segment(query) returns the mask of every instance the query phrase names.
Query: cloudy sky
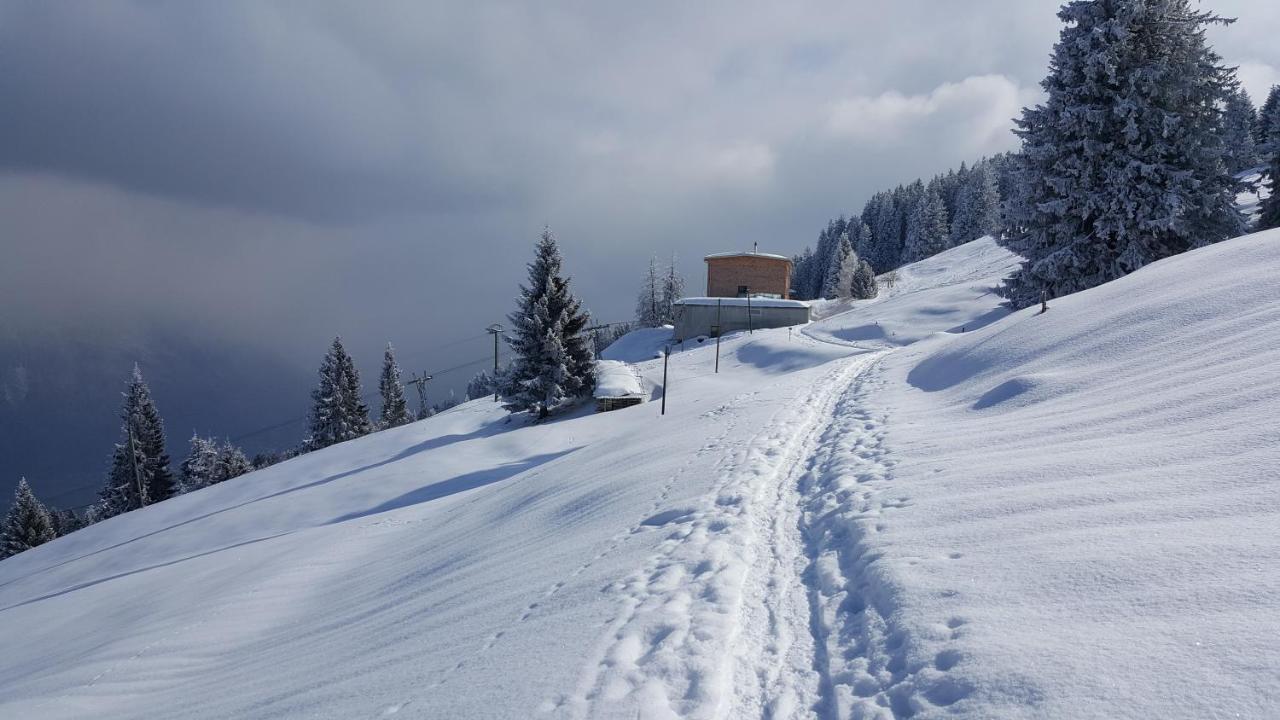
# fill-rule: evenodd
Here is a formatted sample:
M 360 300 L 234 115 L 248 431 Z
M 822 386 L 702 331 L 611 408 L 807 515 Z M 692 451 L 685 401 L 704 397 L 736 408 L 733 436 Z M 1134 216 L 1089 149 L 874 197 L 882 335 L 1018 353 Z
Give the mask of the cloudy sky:
M 374 366 L 384 341 L 395 341 L 407 367 L 442 367 L 485 352 L 485 342 L 468 340 L 508 312 L 533 241 L 545 223 L 560 237 L 576 289 L 603 322 L 629 318 L 637 279 L 647 256 L 676 254 L 693 287 L 702 284 L 702 254 L 759 244 L 763 250 L 792 253 L 809 243 L 828 217 L 860 207 L 871 191 L 1013 147 L 1009 119 L 1035 98 L 1058 27 L 1055 2 L 1018 0 L 840 2 L 367 2 L 273 1 L 53 3 L 3 1 L 0 7 L 0 307 L 19 336 L 35 326 L 110 329 L 166 322 L 230 344 L 249 345 L 311 367 L 333 334 L 344 334 L 363 365 Z M 1223 0 L 1205 6 L 1242 19 L 1212 38 L 1257 98 L 1280 77 L 1280 2 Z

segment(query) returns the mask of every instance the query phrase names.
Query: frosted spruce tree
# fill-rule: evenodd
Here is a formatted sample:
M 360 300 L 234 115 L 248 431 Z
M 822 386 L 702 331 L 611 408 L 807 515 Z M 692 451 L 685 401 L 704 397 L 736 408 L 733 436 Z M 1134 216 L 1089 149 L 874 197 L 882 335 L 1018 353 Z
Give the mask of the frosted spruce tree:
M 1270 196 L 1263 202 L 1261 216 L 1258 222 L 1258 229 L 1268 229 L 1280 227 L 1280 103 L 1274 103 L 1266 117 L 1269 121 L 1267 125 L 1270 133 L 1263 144 L 1267 168 L 1265 181 L 1270 191 Z
M 1221 104 L 1235 85 L 1232 74 L 1205 42 L 1205 27 L 1227 21 L 1190 8 L 1189 0 L 1073 0 L 1062 7 L 1058 15 L 1066 25 L 1054 50 L 1048 77 L 1041 83 L 1048 96 L 1043 104 L 1024 110 L 1015 131 L 1024 144 L 1017 160 L 1015 192 L 1005 213 L 1011 247 L 1027 258 L 1020 268 L 1000 290 L 1014 308 L 1028 307 L 1045 295 L 1051 298 L 1086 289 L 1128 274 L 1156 260 L 1239 234 L 1244 226 L 1234 204 L 1235 183 L 1224 162 Z
M 124 399 L 121 415 L 121 439 L 114 449 L 106 482 L 100 494 L 100 505 L 96 512 L 97 519 L 103 519 L 167 499 L 177 493 L 177 482 L 170 467 L 170 460 L 165 448 L 164 426 L 139 367 L 135 365 Z
M 222 482 L 252 472 L 255 468 L 242 449 L 234 445 L 228 440 L 224 440 L 218 447 L 217 465 L 215 475 L 215 482 Z
M 850 281 L 849 296 L 855 299 L 870 299 L 876 297 L 878 293 L 878 287 L 874 270 L 870 264 L 865 260 L 860 259 Z
M 549 230 L 544 230 L 536 246 L 534 260 L 528 264 L 528 286 L 522 286 L 517 309 L 508 316 L 512 327 L 505 337 L 516 356 L 504 381 L 505 407 L 513 412 L 527 411 L 542 419 L 559 407 L 590 394 L 595 385 L 594 360 L 584 331 L 589 318 L 569 289 L 569 280 L 562 275 L 562 259 L 556 241 Z
M 32 492 L 26 480 L 22 477 L 16 489 L 13 502 L 0 527 L 0 559 L 14 555 L 52 540 L 57 536 L 50 513 Z
M 1258 112 L 1258 118 L 1255 128 L 1255 145 L 1259 151 L 1270 156 L 1268 147 L 1271 130 L 1280 119 L 1280 91 L 1280 85 L 1273 85 L 1270 90 L 1266 99 Z
M 203 438 L 193 434 L 188 455 L 181 465 L 181 479 L 180 486 L 183 493 L 195 491 L 245 474 L 255 469 L 253 465 L 242 450 L 226 440 L 220 443 L 211 438 Z
M 839 236 L 830 251 L 824 276 L 820 291 L 815 296 L 819 299 L 832 299 L 848 295 L 848 287 L 852 274 L 850 264 L 856 265 L 857 257 L 853 252 L 852 245 L 847 230 Z
M 195 491 L 212 484 L 218 462 L 218 449 L 213 440 L 201 437 L 193 433 L 189 443 L 188 455 L 180 465 L 180 488 L 183 493 Z
M 907 221 L 907 230 L 904 246 L 903 263 L 915 262 L 932 256 L 947 249 L 949 241 L 950 229 L 945 207 L 941 197 L 935 189 L 930 188 L 919 197 Z
M 395 359 L 392 345 L 388 343 L 384 352 L 384 360 L 379 381 L 379 391 L 382 405 L 377 426 L 381 429 L 397 427 L 413 421 L 413 415 L 408 409 L 401 378 L 401 371 Z
M 956 201 L 956 208 L 951 227 L 950 246 L 957 246 L 987 235 L 995 235 L 999 233 L 1001 200 L 996 179 L 988 163 L 979 163 L 965 175 L 965 185 L 959 190 Z
M 676 318 L 676 304 L 684 295 L 684 278 L 676 271 L 676 259 L 673 253 L 662 280 L 660 309 L 661 311 L 660 324 L 674 325 Z
M 1226 152 L 1225 161 L 1229 172 L 1238 173 L 1258 167 L 1260 159 L 1255 140 L 1255 133 L 1258 119 L 1257 112 L 1248 94 L 1243 88 L 1237 87 L 1226 96 L 1223 111 L 1223 141 Z
M 313 405 L 310 415 L 309 435 L 304 444 L 306 450 L 315 450 L 365 435 L 372 431 L 367 408 L 362 399 L 359 379 L 352 360 L 343 345 L 340 337 L 335 337 L 330 349 L 326 354 L 318 371 L 319 381 L 312 393 Z
M 481 370 L 472 377 L 467 386 L 466 391 L 466 399 L 471 400 L 493 395 L 497 382 L 492 372 L 488 370 Z
M 661 320 L 662 314 L 660 308 L 662 300 L 662 294 L 661 281 L 656 256 L 651 257 L 636 300 L 636 321 L 640 327 L 657 327 L 662 324 Z

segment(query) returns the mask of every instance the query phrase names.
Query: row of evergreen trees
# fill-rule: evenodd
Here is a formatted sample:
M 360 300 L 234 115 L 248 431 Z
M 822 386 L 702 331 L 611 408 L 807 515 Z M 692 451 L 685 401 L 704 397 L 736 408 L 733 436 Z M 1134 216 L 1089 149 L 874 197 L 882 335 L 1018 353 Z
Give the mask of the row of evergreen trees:
M 1014 309 L 1099 285 L 1166 257 L 1243 234 L 1247 221 L 1236 206 L 1236 193 L 1243 188 L 1237 174 L 1257 165 L 1262 155 L 1270 158 L 1270 184 L 1277 183 L 1276 94 L 1273 90 L 1260 120 L 1231 69 L 1207 43 L 1206 28 L 1233 21 L 1191 7 L 1189 0 L 1077 0 L 1064 5 L 1058 15 L 1066 25 L 1054 50 L 1049 74 L 1042 83 L 1048 99 L 1022 113 L 1015 132 L 1023 141 L 1012 167 L 1013 191 L 1005 203 L 1004 231 L 1008 245 L 1027 259 L 1000 289 Z M 1264 208 L 1262 227 L 1280 224 L 1279 202 L 1274 194 Z
M 819 235 L 816 249 L 808 247 L 793 259 L 792 289 L 798 299 L 849 297 L 874 297 L 874 282 L 867 284 L 866 278 L 931 256 L 947 249 L 999 231 L 1001 201 L 1008 189 L 1009 155 L 1001 155 L 933 177 L 927 184 L 920 180 L 872 195 L 858 215 L 834 219 Z M 857 288 L 852 286 L 854 277 L 859 277 Z
M 0 558 L 12 555 L 88 524 L 225 481 L 271 463 L 415 420 L 406 400 L 399 366 L 388 343 L 378 384 L 382 410 L 374 421 L 365 402 L 358 371 L 341 338 L 336 336 L 321 362 L 308 418 L 308 432 L 299 447 L 282 455 L 261 455 L 252 462 L 229 441 L 192 435 L 188 454 L 175 476 L 165 445 L 164 424 L 140 368 L 135 366 L 123 398 L 121 440 L 115 445 L 100 498 L 83 515 L 49 509 L 37 499 L 24 477 L 19 483 L 12 506 L 0 525 Z M 588 330 L 589 315 L 570 291 L 557 244 L 549 229 L 542 234 L 529 270 L 529 284 L 522 287 L 517 310 L 508 317 L 513 327 L 506 338 L 517 358 L 496 378 L 484 372 L 468 386 L 468 397 L 479 397 L 499 390 L 511 412 L 529 412 L 541 418 L 590 394 L 595 385 L 595 344 L 603 340 L 596 332 L 617 332 L 617 328 Z M 664 284 L 677 296 L 681 292 L 673 269 Z
M 141 371 L 136 365 L 123 395 L 121 438 L 113 449 L 105 482 L 97 501 L 81 513 L 49 509 L 36 498 L 25 478 L 20 481 L 12 507 L 0 527 L 3 546 L 0 557 L 5 557 L 92 523 L 234 478 L 282 459 L 371 432 L 375 426 L 361 398 L 358 374 L 339 337 L 335 340 L 321 365 L 319 382 L 314 392 L 308 435 L 299 448 L 280 455 L 263 454 L 250 461 L 242 450 L 230 442 L 193 434 L 188 453 L 175 476 L 165 445 L 164 423 Z M 393 427 L 412 421 L 391 346 L 387 346 L 380 386 L 384 406 L 375 427 Z

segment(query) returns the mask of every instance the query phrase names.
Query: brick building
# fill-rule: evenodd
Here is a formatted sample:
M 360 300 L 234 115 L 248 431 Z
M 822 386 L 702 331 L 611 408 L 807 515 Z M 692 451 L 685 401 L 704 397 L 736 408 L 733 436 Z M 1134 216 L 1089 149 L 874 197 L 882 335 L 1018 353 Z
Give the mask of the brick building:
M 707 265 L 707 297 L 745 297 L 748 293 L 753 296 L 785 299 L 789 298 L 789 286 L 793 262 L 785 256 L 754 252 L 715 253 L 704 258 Z

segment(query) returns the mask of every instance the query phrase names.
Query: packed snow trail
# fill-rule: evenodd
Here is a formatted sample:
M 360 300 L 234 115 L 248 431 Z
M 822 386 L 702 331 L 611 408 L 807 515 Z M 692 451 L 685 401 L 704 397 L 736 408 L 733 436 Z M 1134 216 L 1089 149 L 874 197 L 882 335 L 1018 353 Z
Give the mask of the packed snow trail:
M 611 587 L 621 606 L 596 648 L 574 696 L 554 700 L 547 708 L 568 717 L 718 718 L 723 717 L 794 717 L 816 702 L 817 688 L 808 615 L 809 597 L 802 580 L 806 555 L 799 525 L 798 476 L 844 387 L 869 363 L 870 355 L 842 360 L 808 386 L 807 392 L 782 404 L 756 434 L 730 443 L 717 463 L 716 487 L 694 506 L 669 508 L 644 523 L 668 534 L 658 551 L 639 571 Z

